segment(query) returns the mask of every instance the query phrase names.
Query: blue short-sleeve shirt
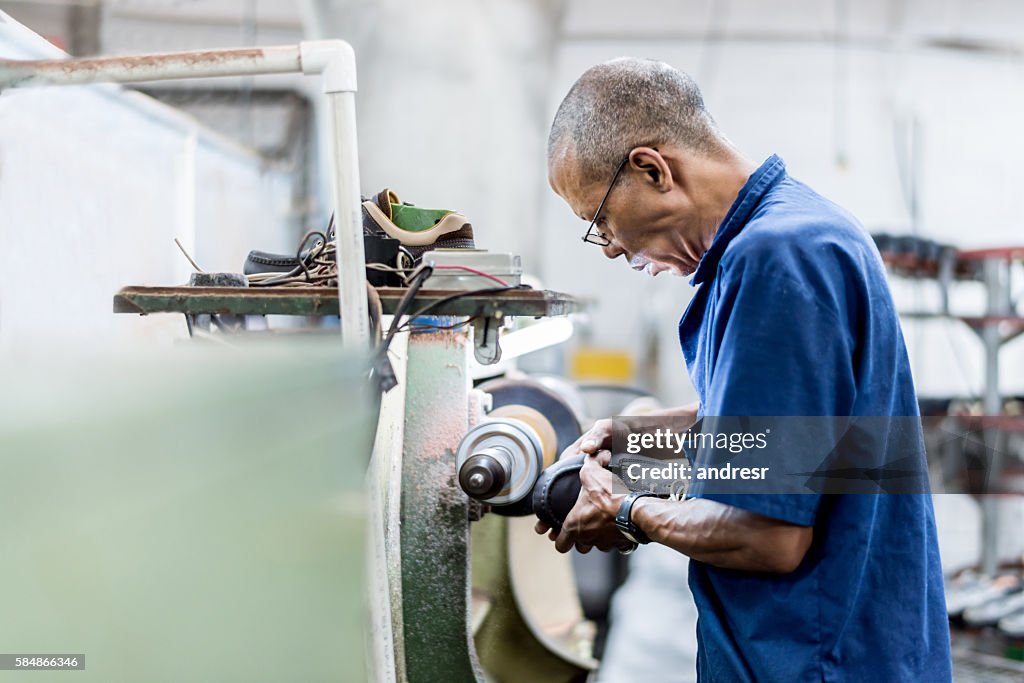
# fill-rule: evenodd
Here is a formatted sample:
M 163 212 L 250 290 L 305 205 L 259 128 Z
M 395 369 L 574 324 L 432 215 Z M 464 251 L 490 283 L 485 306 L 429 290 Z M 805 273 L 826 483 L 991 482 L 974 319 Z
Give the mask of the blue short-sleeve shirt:
M 868 234 L 851 215 L 787 174 L 782 159 L 772 156 L 749 177 L 699 264 L 691 283 L 700 286 L 678 326 L 681 346 L 705 416 L 917 416 L 919 412 L 906 349 L 880 257 Z M 934 682 L 951 680 L 949 635 L 932 504 L 929 495 L 706 494 L 696 487 L 691 493 L 815 530 L 812 545 L 797 571 L 784 575 L 728 570 L 692 560 L 689 580 L 698 608 L 698 674 L 701 681 L 782 681 L 897 681 Z

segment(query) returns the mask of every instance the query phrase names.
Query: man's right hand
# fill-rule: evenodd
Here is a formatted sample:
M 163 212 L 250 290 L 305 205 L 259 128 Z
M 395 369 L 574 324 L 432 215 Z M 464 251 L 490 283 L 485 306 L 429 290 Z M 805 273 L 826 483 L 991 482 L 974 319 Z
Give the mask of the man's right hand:
M 596 421 L 592 427 L 562 452 L 558 459 L 571 457 L 580 453 L 594 454 L 602 450 L 610 450 L 612 445 L 612 437 L 613 421 L 610 417 Z M 653 411 L 644 416 L 648 417 L 690 418 L 695 419 L 699 411 L 699 401 L 683 406 Z
M 576 441 L 565 449 L 559 457 L 561 459 L 571 457 L 581 453 L 594 454 L 602 450 L 609 450 L 611 446 L 613 419 L 605 418 L 596 421 L 590 429 L 579 437 Z

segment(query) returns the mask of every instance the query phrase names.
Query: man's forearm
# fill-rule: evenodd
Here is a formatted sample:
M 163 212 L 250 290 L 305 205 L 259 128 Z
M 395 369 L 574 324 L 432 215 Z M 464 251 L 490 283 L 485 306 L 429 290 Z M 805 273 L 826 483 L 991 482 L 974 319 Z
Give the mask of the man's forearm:
M 703 499 L 672 501 L 648 497 L 639 499 L 634 505 L 631 520 L 654 541 L 670 547 L 699 561 L 724 568 L 752 571 L 788 573 L 796 569 L 810 545 L 812 534 L 811 528 L 791 525 L 734 507 Z

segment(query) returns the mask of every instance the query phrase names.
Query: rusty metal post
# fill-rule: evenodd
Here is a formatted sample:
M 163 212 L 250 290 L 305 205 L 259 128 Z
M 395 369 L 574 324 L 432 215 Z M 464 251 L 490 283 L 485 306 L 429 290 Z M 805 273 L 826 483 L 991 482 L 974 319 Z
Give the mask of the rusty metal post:
M 439 330 L 410 335 L 408 350 L 401 498 L 401 595 L 404 636 L 404 666 L 399 678 L 414 683 L 440 681 L 447 683 L 473 683 L 484 681 L 477 662 L 468 616 L 470 612 L 470 584 L 468 500 L 456 481 L 455 452 L 468 427 L 470 378 L 467 369 L 471 344 L 470 333 L 462 330 Z
M 0 88 L 54 85 L 70 85 L 106 82 L 119 83 L 170 80 L 188 78 L 286 73 L 297 73 L 302 71 L 299 46 L 287 46 L 212 50 L 60 60 L 0 60 Z

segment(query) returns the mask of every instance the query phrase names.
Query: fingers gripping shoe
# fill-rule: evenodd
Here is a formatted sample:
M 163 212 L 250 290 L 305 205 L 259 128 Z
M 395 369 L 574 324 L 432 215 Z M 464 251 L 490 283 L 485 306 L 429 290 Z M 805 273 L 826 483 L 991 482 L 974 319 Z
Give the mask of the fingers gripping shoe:
M 578 499 L 581 491 L 580 472 L 588 456 L 585 452 L 561 459 L 542 471 L 533 489 L 532 500 L 533 511 L 538 518 L 558 533 Z M 623 476 L 629 464 L 637 461 L 635 457 L 616 454 L 605 468 L 621 480 L 626 487 L 633 491 L 648 491 L 662 498 L 674 496 L 679 493 L 670 485 L 664 485 L 658 481 L 630 480 L 632 484 L 626 485 Z M 651 460 L 648 462 L 656 464 L 660 461 Z M 669 490 L 657 490 L 663 488 Z
M 581 453 L 576 455 L 561 459 L 544 470 L 535 485 L 533 492 L 533 510 L 537 517 L 555 531 L 560 531 L 565 520 L 577 501 L 581 490 L 581 484 L 579 476 L 587 454 Z

